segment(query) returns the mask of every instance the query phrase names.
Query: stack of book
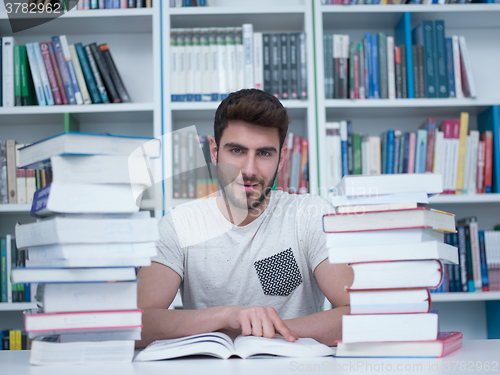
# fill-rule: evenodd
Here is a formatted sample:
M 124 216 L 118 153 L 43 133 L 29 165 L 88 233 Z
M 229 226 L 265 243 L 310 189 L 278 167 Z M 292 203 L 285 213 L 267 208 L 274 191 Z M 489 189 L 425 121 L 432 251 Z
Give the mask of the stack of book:
M 13 283 L 40 282 L 36 297 L 41 309 L 25 312 L 25 328 L 30 338 L 35 338 L 31 347 L 30 364 L 75 364 L 85 362 L 101 363 L 131 361 L 134 353 L 134 340 L 140 339 L 142 311 L 137 308 L 137 285 L 135 267 L 150 265 L 150 257 L 156 254 L 155 241 L 159 238 L 157 221 L 146 211 L 139 212 L 140 199 L 145 187 L 151 185 L 149 159 L 160 157 L 160 143 L 157 139 L 77 133 L 64 133 L 19 149 L 19 166 L 35 169 L 52 168 L 53 183 L 36 192 L 30 214 L 40 219 L 36 223 L 16 225 L 16 242 L 19 249 L 28 251 L 28 259 L 24 268 L 13 269 L 11 278 Z
M 443 194 L 475 194 L 496 192 L 497 181 L 500 171 L 498 144 L 495 138 L 498 134 L 498 126 L 490 125 L 493 112 L 499 113 L 496 106 L 478 117 L 478 130 L 469 128 L 469 112 L 462 112 L 457 119 L 445 119 L 439 124 L 436 118 L 430 116 L 416 131 L 405 132 L 400 129 L 389 129 L 380 136 L 372 136 L 354 132 L 352 122 L 347 120 L 326 123 L 326 140 L 328 148 L 328 185 L 332 187 L 345 175 L 358 174 L 368 175 L 406 173 L 421 173 L 430 172 L 443 175 Z
M 475 98 L 477 94 L 472 74 L 472 69 L 464 36 L 445 37 L 445 24 L 443 20 L 421 21 L 411 32 L 411 38 L 405 40 L 401 35 L 410 33 L 409 14 L 398 24 L 394 37 L 384 32 L 373 33 L 367 32 L 364 39 L 358 43 L 350 41 L 350 36 L 342 34 L 324 35 L 325 99 L 390 99 L 413 98 L 461 98 L 468 97 Z M 413 44 L 406 44 L 410 39 Z
M 94 43 L 84 46 L 80 42 L 69 45 L 65 35 L 51 37 L 50 42 L 34 42 L 23 45 L 15 45 L 14 37 L 6 37 L 0 38 L 1 50 L 0 58 L 2 89 L 0 93 L 0 104 L 5 107 L 36 105 L 40 106 L 131 102 L 130 98 L 106 43 L 98 45 Z
M 230 93 L 245 88 L 257 88 L 270 93 L 280 99 L 307 99 L 307 50 L 305 33 L 269 33 L 253 32 L 253 24 L 244 24 L 240 27 L 216 28 L 172 29 L 170 36 L 171 78 L 171 102 L 198 101 L 221 101 Z
M 327 243 L 330 263 L 346 263 L 354 272 L 353 285 L 347 286 L 350 298 L 350 315 L 343 315 L 342 330 L 342 340 L 338 345 L 337 356 L 424 356 L 441 357 L 461 346 L 462 333 L 439 333 L 438 315 L 430 311 L 431 303 L 429 289 L 441 285 L 443 274 L 443 263 L 458 264 L 458 253 L 456 248 L 443 243 L 443 232 L 455 232 L 454 215 L 424 207 L 428 195 L 438 194 L 443 190 L 440 175 L 422 174 L 386 176 L 345 176 L 335 190 L 337 194 L 330 197 L 337 212 L 323 217 L 324 230 L 327 234 Z

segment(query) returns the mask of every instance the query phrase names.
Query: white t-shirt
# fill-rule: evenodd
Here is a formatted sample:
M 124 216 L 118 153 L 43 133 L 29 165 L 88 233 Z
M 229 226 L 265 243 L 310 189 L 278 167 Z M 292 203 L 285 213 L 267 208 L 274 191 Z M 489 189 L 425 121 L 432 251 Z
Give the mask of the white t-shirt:
M 321 311 L 324 297 L 317 283 L 313 273 L 318 264 L 328 257 L 325 235 L 322 226 L 322 216 L 333 211 L 333 207 L 322 197 L 310 195 L 294 195 L 273 190 L 268 206 L 262 214 L 250 224 L 240 227 L 228 222 L 217 206 L 216 198 L 201 199 L 175 208 L 162 218 L 160 225 L 160 240 L 157 245 L 158 253 L 152 260 L 169 267 L 182 277 L 181 292 L 184 308 L 195 309 L 216 306 L 238 305 L 247 306 L 273 306 L 282 319 L 296 318 Z

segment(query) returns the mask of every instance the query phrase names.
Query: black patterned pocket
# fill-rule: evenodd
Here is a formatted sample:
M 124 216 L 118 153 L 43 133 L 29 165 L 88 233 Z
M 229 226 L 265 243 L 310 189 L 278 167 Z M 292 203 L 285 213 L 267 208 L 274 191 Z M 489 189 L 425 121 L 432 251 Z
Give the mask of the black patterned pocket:
M 253 264 L 256 270 L 263 290 L 265 295 L 282 296 L 288 296 L 295 288 L 301 284 L 303 280 L 297 263 L 291 248 L 267 258 L 257 261 Z

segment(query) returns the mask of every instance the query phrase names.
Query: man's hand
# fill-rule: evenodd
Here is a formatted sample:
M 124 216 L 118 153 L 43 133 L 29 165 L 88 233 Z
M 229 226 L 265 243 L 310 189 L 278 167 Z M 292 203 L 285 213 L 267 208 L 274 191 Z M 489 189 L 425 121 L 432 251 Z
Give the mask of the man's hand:
M 289 329 L 280 317 L 274 308 L 270 307 L 254 307 L 232 306 L 228 306 L 228 314 L 226 319 L 227 325 L 230 329 L 241 330 L 241 334 L 246 336 L 251 335 L 261 337 L 273 338 L 277 333 L 284 337 L 287 341 L 292 342 L 299 338 L 297 334 Z

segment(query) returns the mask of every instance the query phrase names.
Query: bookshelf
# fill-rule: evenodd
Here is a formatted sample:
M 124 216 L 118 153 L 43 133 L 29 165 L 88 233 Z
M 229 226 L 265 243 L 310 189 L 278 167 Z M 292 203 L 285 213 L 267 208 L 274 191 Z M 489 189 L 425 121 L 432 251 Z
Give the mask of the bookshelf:
M 253 32 L 296 32 L 305 31 L 307 47 L 308 85 L 308 100 L 282 100 L 283 105 L 288 109 L 291 118 L 290 131 L 303 137 L 309 138 L 309 189 L 317 192 L 318 185 L 316 149 L 316 125 L 314 83 L 314 56 L 312 10 L 309 1 L 299 0 L 285 1 L 281 0 L 242 2 L 238 2 L 226 0 L 216 0 L 211 7 L 202 7 L 171 8 L 166 4 L 162 4 L 163 31 L 162 36 L 162 69 L 166 77 L 170 71 L 170 30 L 176 28 L 213 27 L 239 27 L 245 23 L 253 23 Z M 163 86 L 163 134 L 196 124 L 198 134 L 202 135 L 213 134 L 213 118 L 219 102 L 171 102 L 170 83 L 164 79 Z M 165 207 L 172 207 L 190 201 L 185 199 L 173 199 L 172 181 L 167 179 L 165 183 Z M 172 154 L 164 153 L 164 176 L 172 176 Z
M 373 6 L 369 5 L 338 6 L 332 5 L 321 5 L 321 0 L 314 0 L 316 58 L 318 125 L 318 164 L 319 186 L 326 186 L 326 146 L 324 138 L 326 121 L 352 120 L 353 130 L 375 136 L 388 129 L 400 129 L 404 131 L 415 131 L 427 117 L 436 117 L 439 123 L 445 118 L 457 118 L 462 110 L 470 113 L 469 129 L 477 129 L 477 116 L 492 106 L 500 104 L 500 94 L 496 88 L 500 83 L 500 75 L 496 66 L 500 60 L 500 44 L 498 40 L 500 8 L 499 4 L 447 4 L 442 6 L 400 5 Z M 445 20 L 446 36 L 465 35 L 478 95 L 475 99 L 466 98 L 462 99 L 449 98 L 441 99 L 367 99 L 363 100 L 343 99 L 325 99 L 323 45 L 323 34 L 348 34 L 355 43 L 360 42 L 366 32 L 385 32 L 390 36 L 394 36 L 394 29 L 404 12 L 411 12 L 412 28 L 422 20 Z M 499 325 L 494 319 L 500 308 L 500 292 L 484 292 L 480 293 L 460 293 L 432 294 L 433 306 L 439 309 L 441 317 L 441 330 L 462 330 L 467 338 L 488 338 L 488 331 Z M 490 230 L 499 222 L 500 194 L 478 194 L 474 195 L 441 195 L 430 198 L 430 206 L 454 213 L 459 218 L 473 215 L 478 217 L 480 229 Z

